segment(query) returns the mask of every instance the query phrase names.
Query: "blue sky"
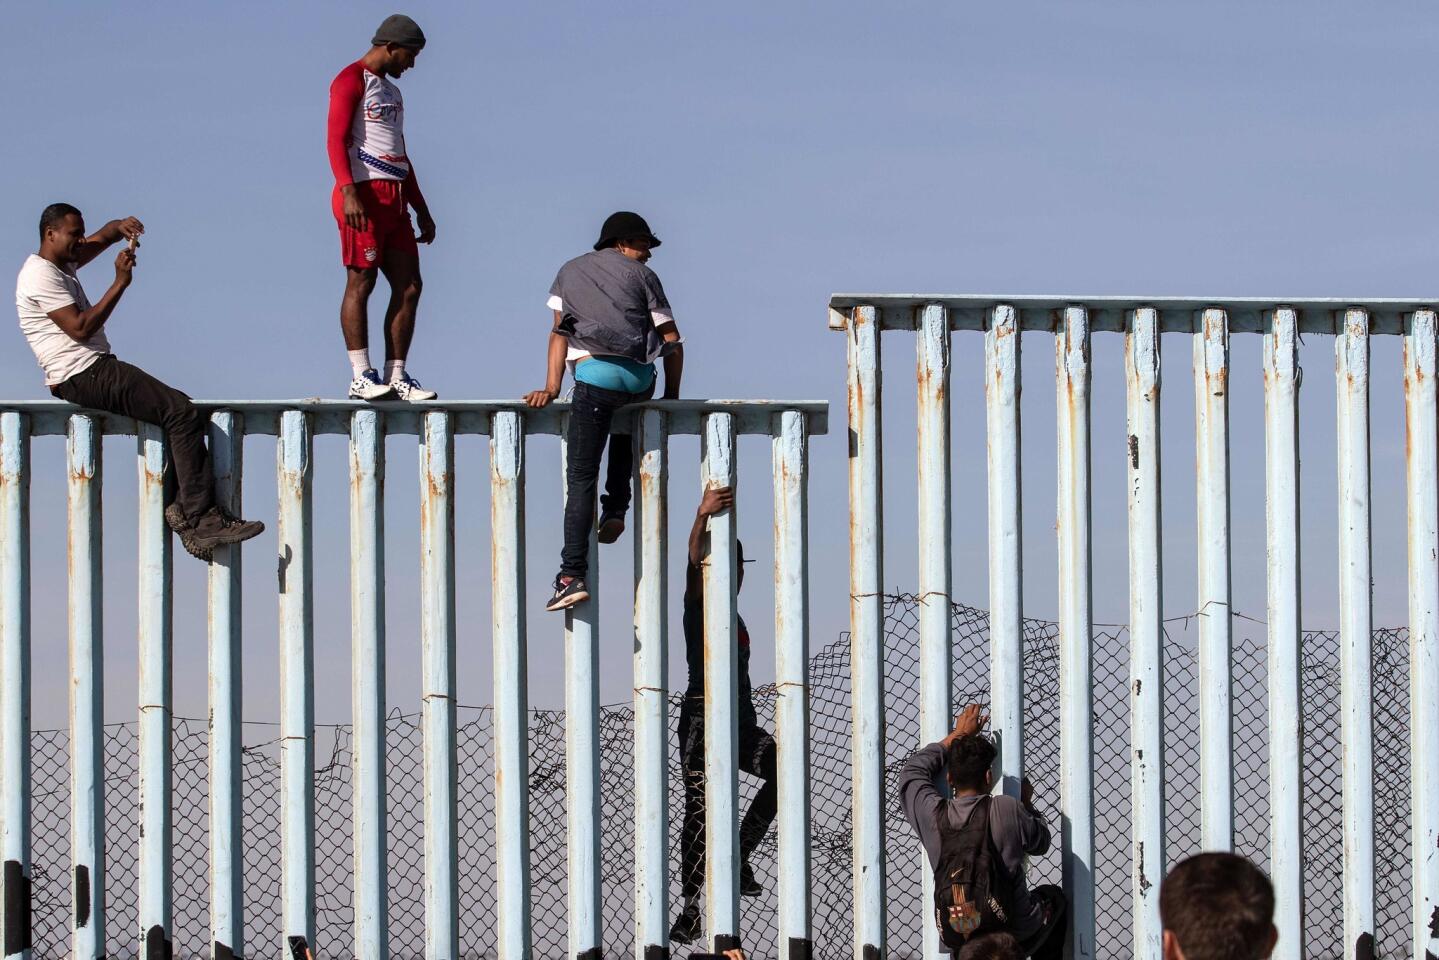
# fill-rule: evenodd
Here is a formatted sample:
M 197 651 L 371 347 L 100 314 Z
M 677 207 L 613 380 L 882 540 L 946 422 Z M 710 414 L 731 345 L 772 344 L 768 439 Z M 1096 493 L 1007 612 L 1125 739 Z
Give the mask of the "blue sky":
M 426 284 L 411 369 L 446 398 L 512 398 L 542 383 L 546 290 L 559 263 L 585 249 L 610 210 L 638 209 L 666 242 L 655 259 L 688 342 L 687 396 L 830 399 L 836 429 L 812 451 L 813 644 L 829 643 L 846 625 L 842 336 L 825 331 L 825 302 L 832 291 L 1419 297 L 1432 293 L 1437 227 L 1432 57 L 1439 21 L 1431 4 L 1135 3 L 417 4 L 406 7 L 431 37 L 416 69 L 403 78 L 409 147 L 439 228 L 422 261 Z M 134 213 L 149 226 L 134 284 L 107 328 L 118 353 L 201 398 L 341 396 L 348 376 L 336 315 L 342 282 L 323 139 L 327 83 L 362 52 L 388 3 L 27 4 L 7 11 L 13 43 L 4 60 L 10 133 L 0 145 L 8 183 L 0 198 L 0 260 L 19 270 L 42 206 L 60 198 L 84 208 L 90 223 Z M 1335 623 L 1332 343 L 1312 336 L 1305 347 L 1305 609 L 1310 624 Z M 63 490 L 59 442 L 36 441 L 34 481 L 36 724 L 64 723 Z M 1025 335 L 1026 610 L 1054 615 L 1052 344 L 1044 334 Z M 982 607 L 986 598 L 981 342 L 973 335 L 955 337 L 955 598 Z M 1397 343 L 1374 344 L 1375 621 L 1404 620 L 1401 400 Z M 1263 473 L 1258 340 L 1234 339 L 1235 606 L 1263 615 Z M 134 717 L 133 444 L 106 442 L 107 716 Z M 1192 418 L 1188 341 L 1165 338 L 1166 612 L 1194 609 Z M 389 445 L 390 690 L 394 706 L 418 704 L 414 441 L 396 437 Z M 489 702 L 485 451 L 474 438 L 460 449 L 461 694 L 467 703 Z M 343 447 L 330 439 L 317 452 L 317 655 L 323 677 L 348 675 L 347 539 Z M 537 704 L 557 703 L 560 620 L 538 610 L 558 550 L 558 463 L 552 442 L 537 442 L 529 457 L 531 658 Z M 914 586 L 912 337 L 886 336 L 890 585 Z M 1124 568 L 1120 340 L 1110 334 L 1095 346 L 1095 562 L 1098 570 Z M 247 549 L 247 717 L 274 718 L 273 531 Z M 198 564 L 176 558 L 177 710 L 203 717 L 204 580 Z M 603 696 L 629 698 L 628 545 L 606 565 Z M 769 533 L 767 444 L 742 445 L 741 533 L 763 565 Z M 43 399 L 39 372 L 13 325 L 0 350 L 5 398 Z M 273 444 L 259 437 L 246 447 L 248 512 L 273 521 Z M 693 442 L 676 442 L 671 515 L 677 554 L 699 484 Z M 767 577 L 751 577 L 740 605 L 756 635 L 755 679 L 770 675 Z M 1124 578 L 1105 577 L 1095 590 L 1097 619 L 1125 618 Z M 346 720 L 348 694 L 325 689 L 318 718 Z M 110 281 L 103 258 L 81 275 L 93 297 Z M 677 603 L 672 661 L 680 670 Z

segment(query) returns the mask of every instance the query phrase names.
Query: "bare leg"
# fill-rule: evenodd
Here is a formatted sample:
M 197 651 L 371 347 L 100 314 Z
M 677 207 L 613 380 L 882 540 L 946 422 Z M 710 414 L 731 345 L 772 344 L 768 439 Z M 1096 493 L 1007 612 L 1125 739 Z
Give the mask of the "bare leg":
M 347 267 L 346 284 L 341 306 L 340 321 L 347 350 L 368 349 L 368 332 L 367 301 L 376 283 L 377 271 L 373 268 L 361 268 Z
M 418 258 L 406 252 L 386 251 L 381 268 L 391 289 L 391 293 L 385 320 L 386 362 L 406 359 L 414 333 L 417 309 L 422 287 Z

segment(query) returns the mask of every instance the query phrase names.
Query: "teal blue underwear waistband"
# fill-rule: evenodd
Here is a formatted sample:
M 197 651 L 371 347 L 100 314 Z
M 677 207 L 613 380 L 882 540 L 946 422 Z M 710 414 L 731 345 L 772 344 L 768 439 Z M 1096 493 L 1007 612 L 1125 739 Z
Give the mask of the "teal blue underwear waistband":
M 655 378 L 654 364 L 640 363 L 627 358 L 607 356 L 593 356 L 576 362 L 574 379 L 602 389 L 633 393 L 642 393 L 650 388 Z

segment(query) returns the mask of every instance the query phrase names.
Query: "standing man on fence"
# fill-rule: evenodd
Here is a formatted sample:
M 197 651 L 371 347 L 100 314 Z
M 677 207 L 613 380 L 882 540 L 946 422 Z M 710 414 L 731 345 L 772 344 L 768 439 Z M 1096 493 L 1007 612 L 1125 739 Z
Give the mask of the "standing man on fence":
M 44 373 L 45 382 L 54 396 L 80 406 L 118 414 L 164 428 L 178 493 L 164 510 L 165 520 L 191 555 L 209 561 L 216 546 L 241 542 L 260 534 L 264 524 L 236 519 L 216 504 L 212 469 L 205 441 L 207 420 L 186 395 L 113 355 L 104 327 L 131 281 L 136 263 L 135 250 L 145 227 L 134 217 L 110 221 L 87 237 L 81 211 L 67 203 L 54 203 L 44 209 L 39 222 L 40 248 L 26 259 L 17 279 L 16 302 L 20 326 Z M 130 244 L 116 256 L 114 280 L 97 304 L 90 304 L 76 271 L 122 239 Z
M 407 16 L 396 14 L 387 17 L 376 31 L 369 52 L 342 70 L 331 84 L 327 131 L 327 150 L 335 181 L 331 207 L 338 224 L 346 282 L 341 308 L 341 325 L 352 370 L 350 399 L 378 400 L 394 396 L 407 401 L 434 400 L 438 393 L 425 389 L 404 368 L 413 336 L 422 284 L 417 243 L 432 243 L 436 228 L 407 152 L 403 130 L 404 104 L 399 88 L 392 81 L 414 65 L 427 40 L 417 24 Z M 377 271 L 383 272 L 391 291 L 385 318 L 385 368 L 383 378 L 370 363 L 368 335 L 368 300 L 376 282 Z M 407 210 L 415 210 L 420 230 L 417 238 Z
M 548 339 L 545 388 L 524 395 L 527 405 L 541 409 L 559 396 L 567 364 L 571 366 L 575 382 L 566 436 L 566 499 L 561 563 L 546 610 L 558 611 L 587 600 L 588 545 L 595 512 L 595 495 L 602 457 L 608 444 L 608 467 L 597 532 L 599 543 L 612 543 L 621 535 L 631 498 L 632 444 L 628 434 L 611 435 L 611 423 L 616 409 L 652 398 L 656 380 L 655 361 L 664 357 L 664 399 L 678 399 L 683 366 L 681 339 L 659 277 L 646 264 L 660 242 L 640 215 L 622 210 L 606 218 L 593 251 L 562 264 L 546 302 L 553 314 L 553 327 Z
M 684 820 L 681 837 L 682 863 L 681 869 L 682 909 L 670 931 L 671 940 L 690 944 L 702 934 L 699 897 L 703 884 L 705 850 L 704 705 L 704 583 L 702 567 L 709 553 L 707 526 L 709 518 L 732 508 L 735 498 L 731 487 L 708 489 L 703 496 L 689 537 L 683 613 L 688 682 L 680 714 L 678 732 L 685 778 Z M 768 832 L 777 812 L 776 742 L 772 734 L 758 725 L 749 672 L 750 636 L 742 617 L 738 621 L 738 757 L 740 770 L 764 780 L 740 826 L 741 877 L 739 890 L 743 896 L 758 896 L 764 891 L 751 870 L 750 857 Z M 737 541 L 736 592 L 742 586 L 744 558 L 742 544 Z

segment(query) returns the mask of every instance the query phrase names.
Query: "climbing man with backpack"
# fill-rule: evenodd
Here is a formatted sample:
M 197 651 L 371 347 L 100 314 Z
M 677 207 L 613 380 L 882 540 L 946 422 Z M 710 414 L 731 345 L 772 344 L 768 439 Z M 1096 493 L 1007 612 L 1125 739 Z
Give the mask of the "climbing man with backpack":
M 1045 854 L 1050 845 L 1050 830 L 1043 816 L 1033 805 L 1031 783 L 1024 779 L 1019 800 L 1005 795 L 991 796 L 996 745 L 980 732 L 988 720 L 976 703 L 962 710 L 950 735 L 918 751 L 901 769 L 898 788 L 902 810 L 922 842 L 935 873 L 935 918 L 943 947 L 957 956 L 972 939 L 996 933 L 1009 932 L 1019 941 L 1022 955 L 1041 960 L 1059 960 L 1063 955 L 1066 903 L 1059 886 L 1046 885 L 1030 890 L 1025 877 L 1025 856 Z M 954 795 L 947 798 L 938 785 L 942 770 Z

